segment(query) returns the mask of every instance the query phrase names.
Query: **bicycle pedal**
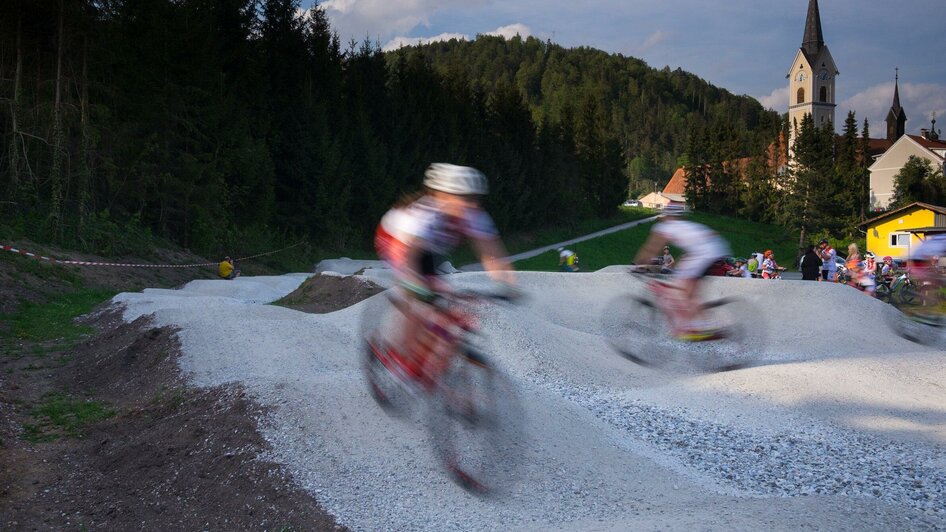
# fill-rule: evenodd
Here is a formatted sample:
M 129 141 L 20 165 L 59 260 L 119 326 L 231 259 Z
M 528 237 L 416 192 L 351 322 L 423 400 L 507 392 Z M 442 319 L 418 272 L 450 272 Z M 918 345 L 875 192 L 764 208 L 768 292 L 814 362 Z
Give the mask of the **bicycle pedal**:
M 676 339 L 687 342 L 700 342 L 724 339 L 726 336 L 725 330 L 709 330 L 707 331 L 684 331 L 676 335 Z

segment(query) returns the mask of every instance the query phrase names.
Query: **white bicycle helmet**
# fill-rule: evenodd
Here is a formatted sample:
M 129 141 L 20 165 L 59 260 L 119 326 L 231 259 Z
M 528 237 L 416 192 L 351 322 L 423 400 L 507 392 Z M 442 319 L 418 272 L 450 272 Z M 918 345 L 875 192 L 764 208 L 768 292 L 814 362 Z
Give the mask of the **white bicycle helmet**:
M 424 184 L 427 188 L 457 195 L 486 195 L 488 191 L 488 185 L 485 175 L 475 168 L 444 163 L 432 163 L 425 172 Z

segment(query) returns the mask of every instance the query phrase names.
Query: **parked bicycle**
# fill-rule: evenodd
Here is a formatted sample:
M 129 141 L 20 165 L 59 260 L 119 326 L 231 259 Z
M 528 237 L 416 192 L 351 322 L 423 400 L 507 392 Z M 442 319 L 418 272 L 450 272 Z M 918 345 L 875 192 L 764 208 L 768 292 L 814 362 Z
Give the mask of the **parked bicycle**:
M 414 316 L 407 302 L 390 292 L 368 307 L 364 320 L 364 369 L 371 395 L 384 410 L 393 415 L 403 415 L 411 411 L 419 412 L 433 440 L 435 455 L 456 482 L 465 489 L 480 494 L 495 493 L 512 484 L 521 452 L 524 418 L 522 408 L 511 381 L 471 340 L 478 330 L 477 308 L 488 302 L 508 301 L 508 296 L 469 291 L 446 295 L 436 302 L 439 309 L 433 319 Z M 427 332 L 446 342 L 449 347 L 447 356 L 425 352 L 408 356 L 388 341 L 400 319 L 423 319 Z
M 658 275 L 633 272 L 645 279 L 643 294 L 638 291 L 617 296 L 606 305 L 603 319 L 604 331 L 614 349 L 624 357 L 643 366 L 667 369 L 713 372 L 726 371 L 749 367 L 755 363 L 753 345 L 763 345 L 763 326 L 755 306 L 740 298 L 724 297 L 703 303 L 702 313 L 713 333 L 696 341 L 678 339 L 671 332 L 677 329 L 680 312 L 672 307 L 671 302 L 677 288 L 666 282 Z

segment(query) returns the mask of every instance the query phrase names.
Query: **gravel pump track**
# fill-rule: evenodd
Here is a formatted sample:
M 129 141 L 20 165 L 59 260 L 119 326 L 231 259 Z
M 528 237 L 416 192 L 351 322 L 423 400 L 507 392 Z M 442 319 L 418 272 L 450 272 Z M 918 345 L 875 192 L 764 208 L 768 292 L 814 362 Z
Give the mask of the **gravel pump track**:
M 750 336 L 759 338 L 763 336 L 760 324 L 752 320 L 758 314 L 754 310 L 754 306 L 738 299 L 724 298 L 706 303 L 704 308 L 709 321 L 715 324 L 724 332 L 720 338 L 704 341 L 692 342 L 675 339 L 665 317 L 652 300 L 636 295 L 626 294 L 614 298 L 605 308 L 603 320 L 604 332 L 613 348 L 624 357 L 641 366 L 679 372 L 721 372 L 745 368 L 753 365 Z
M 483 495 L 496 495 L 509 489 L 515 481 L 518 466 L 523 450 L 524 419 L 522 406 L 511 382 L 486 356 L 469 350 L 456 358 L 444 377 L 439 393 L 441 401 L 432 401 L 431 432 L 437 457 L 449 471 L 454 481 L 466 490 Z

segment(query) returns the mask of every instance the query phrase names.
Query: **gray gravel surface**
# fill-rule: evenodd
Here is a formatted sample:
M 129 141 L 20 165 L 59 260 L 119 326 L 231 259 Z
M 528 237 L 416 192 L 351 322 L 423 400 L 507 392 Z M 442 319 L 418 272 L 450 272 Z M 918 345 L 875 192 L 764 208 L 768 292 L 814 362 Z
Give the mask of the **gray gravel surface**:
M 888 308 L 847 287 L 815 283 L 711 280 L 705 296 L 733 295 L 766 310 L 749 341 L 761 367 L 719 374 L 656 371 L 636 366 L 611 352 L 602 313 L 615 294 L 642 290 L 639 281 L 621 273 L 520 275 L 530 298 L 520 307 L 491 306 L 482 316 L 482 346 L 517 383 L 527 418 L 527 445 L 518 480 L 503 498 L 477 498 L 451 483 L 433 458 L 422 416 L 389 418 L 372 402 L 360 373 L 358 344 L 361 317 L 372 300 L 338 312 L 315 316 L 263 304 L 293 290 L 305 277 L 246 278 L 189 285 L 181 290 L 117 295 L 116 300 L 126 305 L 125 319 L 153 313 L 158 324 L 179 326 L 183 350 L 182 366 L 199 386 L 239 381 L 271 412 L 260 424 L 273 447 L 269 457 L 284 465 L 344 524 L 359 530 L 439 530 L 552 529 L 613 530 L 670 528 L 726 530 L 793 529 L 901 530 L 945 528 L 946 357 L 942 351 L 922 348 L 891 335 L 883 325 Z M 459 285 L 486 286 L 482 274 L 459 274 Z M 849 332 L 840 332 L 832 315 L 846 316 Z

